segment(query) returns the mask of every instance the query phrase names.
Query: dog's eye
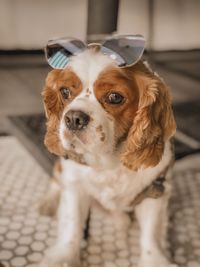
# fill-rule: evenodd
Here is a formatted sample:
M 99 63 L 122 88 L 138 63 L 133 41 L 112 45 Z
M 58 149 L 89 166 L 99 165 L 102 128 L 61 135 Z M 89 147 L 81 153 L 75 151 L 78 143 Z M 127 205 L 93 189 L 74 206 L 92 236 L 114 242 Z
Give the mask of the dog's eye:
M 61 94 L 64 99 L 68 99 L 69 98 L 71 93 L 70 94 L 70 89 L 66 87 L 67 88 L 63 87 L 60 89 Z
M 107 103 L 112 104 L 120 104 L 124 101 L 124 97 L 118 93 L 111 93 L 107 96 L 106 101 Z

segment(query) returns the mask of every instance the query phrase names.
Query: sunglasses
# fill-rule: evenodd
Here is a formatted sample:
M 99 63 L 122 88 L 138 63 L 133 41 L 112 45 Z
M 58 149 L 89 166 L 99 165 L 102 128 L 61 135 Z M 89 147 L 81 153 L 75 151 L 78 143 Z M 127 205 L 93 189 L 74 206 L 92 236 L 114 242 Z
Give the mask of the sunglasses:
M 116 62 L 119 67 L 131 66 L 135 64 L 139 61 L 143 54 L 145 46 L 145 38 L 141 35 L 123 35 L 119 36 L 115 36 L 108 39 L 101 44 L 99 43 L 91 43 L 88 45 L 80 40 L 72 38 L 68 38 L 68 37 L 56 39 L 48 41 L 47 45 L 45 48 L 45 55 L 48 63 L 52 68 L 57 69 L 64 69 L 69 62 L 71 57 L 79 54 L 85 50 L 93 46 L 97 46 L 99 49 L 99 51 L 111 58 Z

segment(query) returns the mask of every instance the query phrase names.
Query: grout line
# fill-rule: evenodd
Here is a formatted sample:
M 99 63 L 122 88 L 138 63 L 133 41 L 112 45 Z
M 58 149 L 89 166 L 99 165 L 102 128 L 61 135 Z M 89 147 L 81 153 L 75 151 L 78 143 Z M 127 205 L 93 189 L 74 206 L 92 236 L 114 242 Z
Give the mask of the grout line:
M 176 139 L 181 142 L 185 144 L 194 149 L 196 149 L 200 148 L 200 142 L 197 140 L 193 138 L 178 130 L 177 129 L 175 136 Z

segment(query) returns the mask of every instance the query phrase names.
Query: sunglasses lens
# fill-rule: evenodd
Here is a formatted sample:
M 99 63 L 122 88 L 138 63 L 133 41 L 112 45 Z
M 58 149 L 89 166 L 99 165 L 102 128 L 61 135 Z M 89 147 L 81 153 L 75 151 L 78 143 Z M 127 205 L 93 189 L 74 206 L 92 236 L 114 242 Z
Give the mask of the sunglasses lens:
M 65 38 L 64 39 L 60 39 L 49 41 L 49 43 L 47 45 L 45 50 L 46 54 L 47 60 L 50 66 L 56 69 L 64 69 L 68 63 L 70 59 L 70 57 L 79 53 L 83 51 L 86 47 L 84 43 L 82 41 L 73 39 Z
M 117 62 L 118 66 L 127 66 L 132 65 L 138 62 L 139 59 L 141 58 L 144 51 L 145 43 L 144 37 L 140 35 L 125 35 L 127 36 L 122 36 L 112 37 L 112 39 L 108 39 L 103 45 L 102 47 L 102 51 L 103 53 L 108 55 L 109 56 Z

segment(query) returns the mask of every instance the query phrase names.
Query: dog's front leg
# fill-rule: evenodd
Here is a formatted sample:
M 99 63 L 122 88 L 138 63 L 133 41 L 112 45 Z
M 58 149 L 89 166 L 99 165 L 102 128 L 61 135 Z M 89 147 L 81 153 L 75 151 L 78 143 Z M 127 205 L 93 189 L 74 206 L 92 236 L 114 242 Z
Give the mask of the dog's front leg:
M 77 184 L 72 183 L 67 185 L 67 189 L 64 190 L 61 194 L 61 198 L 58 217 L 58 235 L 56 243 L 47 253 L 44 259 L 40 265 L 40 267 L 80 267 L 80 243 L 83 236 L 83 229 L 88 215 L 89 207 L 89 198 Z
M 141 232 L 141 237 L 140 241 L 141 249 L 141 253 L 139 261 L 139 267 L 175 267 L 176 265 L 170 263 L 164 254 L 162 246 L 163 242 L 163 238 L 165 238 L 166 218 L 168 197 L 169 196 L 165 195 L 157 199 L 148 198 L 142 201 L 141 204 L 137 205 L 135 210 L 138 221 L 140 226 Z

